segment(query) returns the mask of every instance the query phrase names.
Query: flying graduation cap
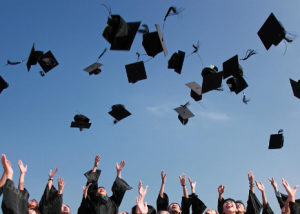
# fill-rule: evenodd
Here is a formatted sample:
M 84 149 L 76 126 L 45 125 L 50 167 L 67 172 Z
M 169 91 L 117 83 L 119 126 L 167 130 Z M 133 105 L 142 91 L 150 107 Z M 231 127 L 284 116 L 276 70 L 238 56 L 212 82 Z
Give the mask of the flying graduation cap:
M 96 62 L 86 68 L 84 69 L 82 69 L 90 74 L 88 75 L 93 75 L 91 74 L 98 75 L 101 71 L 102 70 L 98 67 L 101 67 L 103 64 Z M 98 58 L 97 62 L 98 60 L 99 62 L 99 60 L 104 54 L 107 50 L 107 48 L 104 49 L 104 50 Z
M 84 115 L 80 114 L 78 114 L 74 116 L 74 120 L 71 124 L 70 127 L 73 128 L 79 128 L 79 129 L 81 132 L 84 128 L 89 129 L 91 125 L 91 123 L 89 123 L 90 119 Z
M 178 118 L 183 125 L 186 125 L 188 123 L 188 119 L 195 116 L 195 115 L 186 107 L 190 105 L 188 101 L 185 105 L 181 105 L 180 107 L 174 109 L 178 114 Z
M 269 145 L 268 149 L 279 149 L 283 147 L 284 140 L 283 131 L 281 128 L 278 132 L 278 134 L 274 134 L 270 135 Z
M 181 74 L 181 71 L 182 69 L 185 56 L 185 52 L 183 52 L 179 50 L 178 49 L 178 53 L 174 53 L 171 57 L 168 62 L 168 69 L 174 69 L 175 72 L 179 74 Z
M 266 49 L 266 50 L 270 50 L 269 49 L 272 45 L 277 46 L 283 39 L 287 42 L 291 43 L 294 39 L 295 38 L 287 37 L 287 33 L 284 28 L 281 22 L 277 20 L 273 13 L 272 12 L 258 32 L 258 35 Z M 292 36 L 294 35 L 289 34 Z
M 9 84 L 0 76 L 0 94 L 4 89 L 8 88 Z
M 114 123 L 115 124 L 121 120 L 131 115 L 131 113 L 125 109 L 125 106 L 121 104 L 116 104 L 111 107 L 111 111 L 109 112 L 108 112 L 111 116 L 115 118 Z
M 26 66 L 27 65 L 28 72 L 29 72 L 32 65 L 36 65 L 39 60 L 43 54 L 43 51 L 35 51 L 35 48 L 33 43 L 33 46 L 31 50 L 30 54 L 28 58 L 27 62 Z
M 300 99 L 300 80 L 297 81 L 299 82 L 293 81 L 295 80 L 290 79 L 290 83 L 293 91 L 294 96 Z
M 190 95 L 195 101 L 199 101 L 202 100 L 202 87 L 195 82 L 191 82 L 184 85 L 188 86 L 191 90 Z
M 142 61 L 141 61 L 134 63 L 125 65 L 126 72 L 127 74 L 129 84 L 130 83 L 136 83 L 137 81 L 147 79 L 146 71 L 145 69 L 144 62 Z
M 222 80 L 223 72 L 218 72 L 218 68 L 216 66 L 212 65 L 208 66 L 203 69 L 201 74 L 203 78 L 202 87 L 202 94 L 203 94 L 212 90 L 216 90 L 220 91 L 224 90 L 220 88 L 222 85 Z

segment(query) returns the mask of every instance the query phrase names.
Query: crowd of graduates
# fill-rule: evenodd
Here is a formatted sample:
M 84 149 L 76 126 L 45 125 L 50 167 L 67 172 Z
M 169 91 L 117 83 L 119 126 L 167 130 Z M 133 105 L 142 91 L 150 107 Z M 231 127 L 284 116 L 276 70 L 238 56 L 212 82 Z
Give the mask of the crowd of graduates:
M 217 210 L 213 209 L 207 209 L 206 205 L 198 197 L 195 192 L 196 183 L 189 178 L 188 179 L 191 189 L 191 193 L 189 196 L 186 186 L 186 177 L 184 173 L 179 178 L 183 191 L 183 196 L 181 201 L 181 205 L 177 203 L 169 203 L 168 195 L 164 192 L 164 188 L 166 180 L 166 174 L 162 170 L 161 175 L 162 183 L 156 203 L 156 209 L 152 206 L 147 204 L 144 200 L 148 187 L 143 187 L 140 180 L 138 187 L 139 197 L 136 198 L 136 206 L 132 207 L 130 213 L 143 214 L 189 214 L 191 209 L 192 214 L 219 214 L 223 213 L 228 214 L 258 214 L 262 212 L 264 214 L 274 214 L 268 202 L 265 192 L 265 188 L 263 184 L 254 180 L 254 176 L 251 170 L 248 174 L 249 186 L 249 193 L 247 206 L 241 201 L 230 198 L 224 199 L 223 197 L 225 186 L 221 184 L 218 188 L 218 199 Z M 18 163 L 20 174 L 18 188 L 15 187 L 13 180 L 13 170 L 10 163 L 4 154 L 2 154 L 1 161 L 4 171 L 0 181 L 0 197 L 3 193 L 2 205 L 1 206 L 3 214 L 71 214 L 70 206 L 63 204 L 63 190 L 66 183 L 63 178 L 58 178 L 58 190 L 52 185 L 54 177 L 59 168 L 50 169 L 48 182 L 40 201 L 33 199 L 28 202 L 29 198 L 29 193 L 25 187 L 24 182 L 25 174 L 27 170 L 27 164 L 25 167 L 20 159 Z M 112 186 L 112 196 L 108 196 L 105 187 L 97 185 L 102 170 L 97 169 L 100 159 L 100 155 L 96 155 L 93 169 L 84 174 L 87 179 L 86 187 L 83 187 L 83 194 L 82 201 L 76 213 L 81 214 L 128 214 L 129 212 L 120 212 L 119 207 L 127 190 L 133 189 L 121 178 L 121 171 L 125 165 L 125 161 L 116 164 L 117 176 Z M 298 185 L 292 189 L 286 180 L 282 179 L 282 183 L 288 195 L 283 194 L 278 191 L 277 184 L 273 178 L 269 180 L 274 189 L 282 214 L 300 214 L 300 200 L 294 200 Z M 258 199 L 254 192 L 255 183 L 262 196 L 262 204 Z

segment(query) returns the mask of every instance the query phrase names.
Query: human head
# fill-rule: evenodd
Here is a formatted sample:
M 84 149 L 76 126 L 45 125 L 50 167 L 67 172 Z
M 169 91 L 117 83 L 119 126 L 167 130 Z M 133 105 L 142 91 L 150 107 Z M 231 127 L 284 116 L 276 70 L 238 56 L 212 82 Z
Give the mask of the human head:
M 29 201 L 28 204 L 28 209 L 38 208 L 39 204 L 38 203 L 35 199 L 33 199 Z
M 40 211 L 36 208 L 30 208 L 28 211 L 29 214 L 41 214 Z
M 170 214 L 170 212 L 165 210 L 161 210 L 163 211 L 159 211 L 158 214 Z
M 172 213 L 180 213 L 181 211 L 180 205 L 177 203 L 171 203 L 169 207 L 169 212 Z
M 204 214 L 217 214 L 219 213 L 215 210 L 213 209 L 209 209 L 207 210 L 206 210 Z
M 234 200 L 229 198 L 230 199 L 226 199 L 223 204 L 223 213 L 228 214 L 234 213 L 238 212 L 235 201 Z
M 246 211 L 245 207 L 242 201 L 238 200 L 237 199 L 236 204 L 237 208 L 239 213 L 245 213 Z
M 119 212 L 121 213 L 117 213 L 120 214 L 130 214 L 127 212 Z
M 60 214 L 70 214 L 70 207 L 68 205 L 64 204 L 62 204 Z
M 98 188 L 97 193 L 98 195 L 102 195 L 107 196 L 107 193 L 104 187 L 102 187 L 102 186 Z

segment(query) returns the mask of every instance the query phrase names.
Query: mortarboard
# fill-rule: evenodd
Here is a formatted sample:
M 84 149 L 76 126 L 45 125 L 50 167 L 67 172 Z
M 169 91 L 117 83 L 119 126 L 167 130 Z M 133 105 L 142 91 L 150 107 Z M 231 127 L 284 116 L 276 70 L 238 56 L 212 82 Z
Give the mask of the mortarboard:
M 219 73 L 214 73 L 205 75 L 203 76 L 202 89 L 202 94 L 203 94 L 212 90 L 214 90 L 220 88 L 222 85 L 222 80 L 223 72 L 217 72 Z
M 144 62 L 142 61 L 134 63 L 125 65 L 127 75 L 129 83 L 135 83 L 140 80 L 147 79 L 147 77 L 145 69 Z
M 74 116 L 74 121 L 76 122 L 72 122 L 70 127 L 75 128 L 79 128 L 81 132 L 84 128 L 89 129 L 91 125 L 91 123 L 89 123 L 90 119 L 86 117 L 87 116 L 80 114 L 78 114 Z
M 89 73 L 89 75 L 95 74 L 96 75 L 100 73 L 101 71 L 102 70 L 98 67 L 100 67 L 103 65 L 101 64 L 97 62 L 95 63 L 94 63 L 83 70 Z
M 186 86 L 188 86 L 191 90 L 190 96 L 196 101 L 200 101 L 202 98 L 202 87 L 195 82 L 190 82 L 192 83 L 187 83 Z
M 41 51 L 35 51 L 35 50 L 34 43 L 32 48 L 26 64 L 27 66 L 28 71 L 30 71 L 31 64 L 32 65 L 36 65 L 40 58 L 43 54 L 43 52 Z
M 115 123 L 131 115 L 131 113 L 125 109 L 125 106 L 121 104 L 116 104 L 111 107 L 112 110 L 109 112 L 108 112 L 111 116 L 115 118 Z
M 231 58 L 223 63 L 223 70 L 224 74 L 223 75 L 223 79 L 225 79 L 230 76 L 236 77 L 243 76 L 243 70 L 241 66 L 239 65 L 238 60 L 238 55 L 235 55 L 235 56 Z
M 281 22 L 277 20 L 273 13 L 270 14 L 270 15 L 258 32 L 259 33 L 257 33 L 266 49 L 269 50 L 269 49 L 272 45 L 277 46 L 283 39 L 287 39 L 284 37 L 286 36 L 286 32 Z M 287 40 L 288 42 L 292 42 L 288 39 Z
M 202 77 L 206 76 L 207 75 L 214 74 L 218 72 L 218 68 L 216 66 L 212 65 L 205 67 L 202 71 L 201 73 Z
M 185 125 L 186 125 L 188 121 L 188 117 L 189 118 L 196 116 L 186 107 L 189 105 L 189 102 L 184 105 L 182 105 L 179 107 L 174 109 L 179 115 L 178 114 L 178 118 L 184 126 Z
M 173 54 L 168 62 L 168 67 L 169 69 L 173 69 L 179 74 L 181 74 L 181 72 L 185 56 L 185 52 L 183 52 L 179 50 L 178 49 L 178 53 L 175 53 Z
M 130 49 L 141 22 L 134 22 L 126 23 L 123 18 L 119 15 L 111 15 L 111 18 L 108 18 L 107 24 L 104 30 L 102 35 L 111 45 L 110 50 L 130 50 Z
M 155 24 L 156 29 L 157 31 L 143 34 L 143 40 L 142 44 L 148 56 L 155 57 L 158 53 L 163 52 L 164 52 L 164 56 L 167 56 L 168 54 L 165 43 L 163 37 L 162 33 L 158 24 Z
M 246 88 L 248 87 L 248 85 L 244 78 L 241 76 L 239 77 L 233 77 L 229 78 L 226 82 L 231 92 L 236 92 L 234 93 L 238 94 Z
M 58 65 L 58 62 L 57 61 L 53 55 L 51 51 L 49 51 L 43 55 L 39 58 L 38 62 L 42 68 L 45 73 L 46 73 L 51 70 Z
M 0 94 L 4 89 L 8 88 L 9 84 L 0 76 Z
M 297 81 L 299 82 L 293 81 L 295 80 L 290 79 L 290 83 L 293 91 L 294 96 L 300 99 L 300 80 Z
M 278 132 L 278 134 L 274 134 L 270 135 L 269 145 L 268 149 L 279 149 L 283 147 L 284 140 L 283 133 L 282 135 L 283 130 L 281 128 Z

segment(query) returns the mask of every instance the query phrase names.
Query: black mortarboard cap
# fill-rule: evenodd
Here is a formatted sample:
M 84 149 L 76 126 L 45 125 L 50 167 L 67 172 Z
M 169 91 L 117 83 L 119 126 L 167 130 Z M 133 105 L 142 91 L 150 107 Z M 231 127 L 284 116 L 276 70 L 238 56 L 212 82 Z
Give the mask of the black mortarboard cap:
M 89 123 L 90 119 L 84 115 L 80 114 L 78 114 L 74 116 L 74 122 L 72 122 L 70 127 L 75 128 L 79 128 L 81 132 L 83 128 L 89 129 L 91 125 L 91 123 Z
M 243 70 L 241 66 L 239 64 L 238 59 L 238 55 L 235 55 L 235 56 L 231 58 L 223 63 L 223 79 L 225 79 L 230 76 L 236 77 L 243 76 Z
M 9 85 L 0 75 L 0 93 L 9 86 Z
M 53 55 L 51 51 L 48 51 L 48 52 L 41 56 L 38 61 L 44 72 L 46 73 L 51 70 L 58 65 L 58 63 L 54 56 Z
M 181 72 L 185 56 L 185 52 L 183 52 L 179 50 L 178 53 L 174 53 L 168 62 L 168 67 L 169 69 L 173 69 L 179 74 L 181 74 Z
M 216 66 L 212 65 L 205 67 L 202 71 L 201 73 L 202 77 L 206 76 L 207 75 L 214 74 L 218 72 L 218 68 Z
M 297 81 L 299 82 L 293 81 L 295 80 L 290 79 L 290 83 L 293 91 L 294 96 L 300 99 L 300 80 Z
M 94 74 L 96 75 L 100 73 L 101 71 L 102 70 L 98 67 L 100 67 L 103 65 L 100 63 L 96 62 L 84 69 L 85 72 L 86 70 L 89 74 L 90 75 Z
M 174 109 L 179 115 L 178 114 L 178 118 L 184 126 L 185 125 L 186 125 L 188 121 L 188 119 L 195 116 L 195 115 L 186 107 L 190 104 L 188 103 L 184 105 L 182 105 L 179 107 Z
M 216 73 L 210 74 L 203 76 L 202 90 L 202 94 L 203 94 L 212 90 L 214 90 L 220 88 L 222 85 L 222 80 L 223 72 L 220 72 Z
M 286 34 L 286 32 L 283 26 L 280 21 L 277 20 L 273 13 L 270 14 L 270 15 L 258 32 L 259 33 L 257 33 L 266 49 L 268 50 L 272 45 L 272 44 L 276 46 L 285 38 Z
M 126 23 L 123 18 L 119 15 L 111 15 L 111 18 L 108 18 L 108 21 L 102 35 L 111 45 L 110 50 L 130 50 L 130 49 L 141 22 Z
M 41 51 L 35 51 L 35 50 L 34 43 L 32 48 L 26 64 L 27 66 L 28 71 L 30 71 L 31 64 L 32 65 L 36 65 L 40 58 L 43 54 L 43 52 Z
M 244 90 L 244 89 L 248 87 L 248 85 L 244 78 L 241 76 L 239 77 L 233 77 L 229 78 L 226 82 L 231 92 L 235 92 L 237 94 Z
M 193 82 L 185 84 L 190 88 L 191 88 L 190 96 L 196 101 L 200 101 L 202 98 L 202 87 L 195 82 Z
M 147 79 L 147 77 L 145 69 L 144 62 L 142 61 L 134 63 L 125 65 L 127 75 L 129 83 L 135 83 L 140 80 Z
M 108 113 L 113 117 L 118 121 L 119 121 L 131 115 L 131 113 L 125 109 L 125 106 L 120 104 L 115 104 L 117 105 L 113 105 L 111 108 L 112 110 Z
M 284 139 L 283 134 L 281 133 L 277 134 L 274 134 L 270 135 L 269 145 L 268 149 L 279 149 L 283 147 Z
M 142 44 L 148 56 L 155 57 L 158 53 L 163 52 L 164 52 L 164 56 L 167 56 L 168 54 L 165 43 L 163 37 L 162 33 L 158 24 L 155 24 L 157 31 L 143 34 L 143 40 Z

